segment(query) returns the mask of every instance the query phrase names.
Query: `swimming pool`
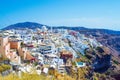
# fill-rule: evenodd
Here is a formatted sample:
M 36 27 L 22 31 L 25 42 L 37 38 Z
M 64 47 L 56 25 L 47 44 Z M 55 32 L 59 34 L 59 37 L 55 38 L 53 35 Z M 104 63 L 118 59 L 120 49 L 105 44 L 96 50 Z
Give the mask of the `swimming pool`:
M 77 62 L 78 65 L 83 65 L 83 62 Z
M 82 67 L 86 66 L 86 63 L 82 62 L 76 62 L 76 66 L 78 67 Z

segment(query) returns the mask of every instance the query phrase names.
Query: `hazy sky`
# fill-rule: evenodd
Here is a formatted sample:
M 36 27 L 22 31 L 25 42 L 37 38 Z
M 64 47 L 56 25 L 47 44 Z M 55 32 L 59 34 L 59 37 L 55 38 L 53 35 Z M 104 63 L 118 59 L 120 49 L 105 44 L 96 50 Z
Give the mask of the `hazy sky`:
M 36 22 L 52 26 L 64 25 L 67 26 L 84 26 L 90 28 L 105 28 L 109 29 L 120 30 L 120 0 L 0 0 L 0 28 L 2 28 L 14 23 L 30 21 L 31 22 Z

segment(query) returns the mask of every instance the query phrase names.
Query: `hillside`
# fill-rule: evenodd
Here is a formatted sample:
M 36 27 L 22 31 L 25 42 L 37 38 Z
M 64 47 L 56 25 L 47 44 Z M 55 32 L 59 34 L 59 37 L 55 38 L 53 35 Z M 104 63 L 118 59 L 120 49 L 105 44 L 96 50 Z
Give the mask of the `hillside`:
M 120 47 L 119 49 L 120 44 L 118 40 L 120 39 L 120 31 L 116 31 L 104 29 L 91 29 L 83 27 L 75 27 L 61 26 L 54 26 L 51 28 L 55 29 L 59 29 L 57 28 L 62 29 L 67 29 L 79 31 L 79 32 L 88 36 L 92 35 L 93 36 L 97 38 L 99 42 L 100 41 L 103 45 L 111 46 L 110 47 L 114 49 L 119 53 L 120 53 Z M 15 29 L 24 28 L 30 28 L 31 29 L 40 28 L 45 24 L 41 24 L 33 22 L 24 22 L 22 23 L 18 23 L 10 25 L 2 29 L 3 30 Z M 44 25 L 48 27 L 49 30 L 50 28 L 50 26 Z M 114 44 L 114 45 L 111 44 L 115 43 Z M 115 42 L 116 41 L 118 42 Z
M 55 36 L 56 34 L 55 32 L 53 37 L 52 35 L 50 39 L 51 39 L 51 43 L 52 41 L 56 46 L 60 44 L 62 44 L 58 42 L 63 41 L 64 44 L 63 44 L 60 46 L 65 45 L 66 42 L 66 46 L 64 49 L 67 47 L 68 50 L 72 49 L 74 51 L 71 53 L 75 52 L 78 56 L 73 60 L 66 58 L 64 60 L 64 56 L 59 57 L 62 59 L 63 59 L 64 63 L 68 65 L 68 64 L 72 64 L 70 66 L 66 66 L 64 70 L 65 73 L 71 77 L 68 78 L 75 78 L 75 80 L 83 80 L 95 78 L 95 80 L 101 80 L 115 78 L 117 75 L 117 78 L 120 74 L 119 75 L 120 67 L 119 69 L 120 63 L 119 54 L 120 50 L 119 46 L 120 46 L 119 42 L 120 38 L 120 32 L 118 31 L 109 30 L 105 29 L 91 29 L 83 27 L 73 27 L 59 26 L 55 26 L 57 27 L 53 27 L 53 29 L 69 29 L 64 31 L 66 31 L 69 32 L 70 38 L 62 38 L 64 39 L 59 38 L 60 36 L 65 34 L 67 36 L 69 35 L 61 32 L 60 35 L 59 35 Z M 19 23 L 11 25 L 3 29 L 4 30 L 14 29 L 27 28 L 34 29 L 30 31 L 32 31 L 37 28 L 42 28 L 43 30 L 43 24 L 36 23 L 30 22 L 25 22 L 23 23 Z M 40 34 L 38 31 L 37 36 L 36 38 L 35 35 L 37 34 L 30 32 L 29 34 L 36 34 L 32 36 L 30 37 L 32 37 L 30 42 L 34 40 L 36 40 L 37 41 L 39 36 L 43 33 L 44 29 L 43 31 L 41 30 Z M 76 68 L 76 61 L 78 65 L 79 62 L 85 62 L 87 66 L 85 67 L 80 68 Z M 102 44 L 105 46 L 100 46 L 100 43 L 99 45 L 95 47 L 93 43 L 94 42 L 96 42 L 97 45 L 96 39 L 95 41 L 94 37 Z M 58 79 L 58 77 L 55 72 L 55 69 L 52 69 L 52 73 L 50 68 L 50 75 L 55 73 L 54 77 L 57 79 Z M 46 62 L 51 61 L 53 60 L 49 59 L 46 56 L 47 60 L 45 59 L 44 59 Z M 21 29 L 22 32 L 21 32 L 18 34 L 23 35 L 22 30 L 28 30 L 30 29 Z M 45 26 L 49 29 L 51 29 L 51 27 L 46 25 Z M 38 48 L 37 46 L 41 45 L 39 44 L 33 48 Z M 90 46 L 85 49 L 83 48 L 87 46 L 88 45 Z M 82 39 L 81 35 L 82 33 L 83 34 L 84 34 Z M 93 39 L 93 41 L 89 41 L 89 39 Z M 1 72 L 5 70 L 1 68 Z M 33 70 L 35 66 L 30 70 L 34 71 Z M 52 30 L 49 30 L 45 32 L 48 32 Z M 2 61 L 5 58 L 1 58 Z M 23 46 L 30 47 L 26 45 L 25 45 Z M 75 32 L 77 34 L 72 34 Z M 35 53 L 33 52 L 31 51 L 31 53 Z M 13 34 L 16 35 L 16 34 L 17 33 Z M 28 38 L 28 36 L 25 37 Z M 6 77 L 7 79 L 9 78 L 7 77 Z M 59 56 L 59 51 L 58 54 Z M 6 30 L 5 32 L 7 32 Z M 25 31 L 27 32 L 29 31 Z M 81 34 L 79 34 L 80 32 Z M 45 36 L 44 34 L 43 36 Z M 24 40 L 23 38 L 22 40 Z M 28 42 L 27 44 L 29 44 Z M 41 49 L 40 47 L 39 49 Z M 37 51 L 36 49 L 35 51 Z M 38 77 L 37 75 L 36 77 Z M 72 31 L 73 30 L 75 31 Z M 80 36 L 77 36 L 78 35 Z M 89 38 L 90 37 L 92 38 Z M 54 39 L 55 38 L 55 41 Z M 59 41 L 56 41 L 57 40 Z M 82 54 L 83 53 L 85 54 Z
M 87 36 L 91 36 L 91 35 L 95 37 L 96 37 L 96 39 L 104 45 L 105 45 L 111 48 L 111 50 L 112 48 L 115 54 L 119 54 L 120 52 L 120 41 L 119 43 L 120 37 L 120 31 L 117 31 L 105 29 L 92 29 L 79 26 L 77 27 L 62 26 L 52 26 L 53 29 L 65 29 L 74 30 L 80 32 L 81 34 L 85 34 Z M 41 28 L 44 24 L 37 23 L 33 22 L 24 22 L 22 23 L 18 23 L 10 25 L 2 29 L 3 30 L 15 29 L 24 28 L 28 28 L 32 29 Z M 50 28 L 52 27 L 45 25 L 49 30 Z
M 30 28 L 31 29 L 40 28 L 44 25 L 42 24 L 31 22 L 24 22 L 22 23 L 18 23 L 10 25 L 2 29 L 3 30 L 15 29 L 24 28 Z

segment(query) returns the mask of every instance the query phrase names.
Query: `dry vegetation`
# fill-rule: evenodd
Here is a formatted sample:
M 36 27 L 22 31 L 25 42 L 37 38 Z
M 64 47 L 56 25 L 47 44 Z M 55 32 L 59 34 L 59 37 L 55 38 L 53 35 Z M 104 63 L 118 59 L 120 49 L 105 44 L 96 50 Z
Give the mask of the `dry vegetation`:
M 17 74 L 13 74 L 11 73 L 10 75 L 6 76 L 0 76 L 0 80 L 3 80 L 1 79 L 6 80 L 76 80 L 67 75 L 63 75 L 55 71 L 55 72 L 50 75 L 40 74 L 42 75 L 32 74 L 22 73 L 21 77 L 20 78 Z

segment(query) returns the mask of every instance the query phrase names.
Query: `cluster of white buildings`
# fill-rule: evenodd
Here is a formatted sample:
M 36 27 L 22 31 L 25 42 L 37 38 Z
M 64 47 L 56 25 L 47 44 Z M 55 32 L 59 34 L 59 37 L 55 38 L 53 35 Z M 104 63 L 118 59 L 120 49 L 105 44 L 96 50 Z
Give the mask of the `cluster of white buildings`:
M 65 60 L 68 59 L 70 59 L 74 61 L 78 56 L 77 52 L 80 52 L 83 56 L 85 52 L 84 51 L 92 46 L 92 47 L 96 47 L 100 45 L 95 39 L 88 38 L 84 36 L 85 35 L 79 33 L 75 31 L 63 29 L 59 29 L 53 30 L 54 29 L 48 30 L 45 25 L 40 29 L 38 28 L 34 30 L 25 28 L 26 29 L 9 30 L 4 31 L 3 33 L 10 38 L 14 38 L 19 41 L 21 41 L 21 47 L 24 47 L 25 50 L 29 51 L 31 56 L 33 56 L 34 57 L 30 60 L 36 61 L 37 60 L 38 65 L 43 65 L 45 69 L 45 71 L 49 71 L 47 69 L 50 67 L 54 67 L 56 69 L 60 72 L 64 72 L 64 66 L 70 66 L 73 64 L 66 64 Z M 27 67 L 28 67 L 32 68 L 29 66 L 19 68 L 24 72 Z M 83 65 L 82 63 L 78 65 L 79 66 L 81 65 L 83 68 L 85 65 L 85 64 Z M 28 55 L 24 55 L 24 57 L 26 56 Z M 40 72 L 42 71 L 38 71 L 36 72 Z M 62 70 L 61 68 L 62 65 Z

